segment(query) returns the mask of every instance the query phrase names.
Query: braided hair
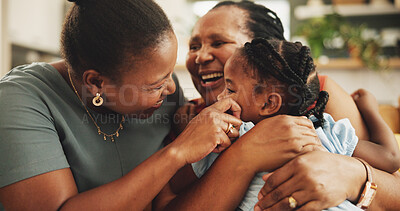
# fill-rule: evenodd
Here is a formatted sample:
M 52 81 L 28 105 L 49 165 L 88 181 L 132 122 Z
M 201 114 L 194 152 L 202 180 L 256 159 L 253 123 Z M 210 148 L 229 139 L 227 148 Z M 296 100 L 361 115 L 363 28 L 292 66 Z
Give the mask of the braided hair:
M 323 115 L 329 96 L 326 91 L 320 91 L 320 85 L 312 58 L 310 54 L 310 49 L 299 42 L 294 43 L 280 40 L 268 40 L 261 38 L 256 38 L 251 43 L 247 42 L 244 47 L 239 50 L 239 54 L 244 57 L 248 65 L 255 75 L 259 82 L 266 83 L 264 82 L 278 79 L 279 84 L 285 85 L 286 91 L 282 97 L 287 113 L 291 115 L 302 116 L 309 116 L 313 115 L 319 120 L 313 124 L 316 128 L 323 125 Z M 316 101 L 315 108 L 308 109 Z
M 248 16 L 246 23 L 247 30 L 249 31 L 249 37 L 254 38 L 258 37 L 262 37 L 268 39 L 272 39 L 285 40 L 283 35 L 284 31 L 281 21 L 275 12 L 263 6 L 250 1 L 245 0 L 240 2 L 228 1 L 224 1 L 220 2 L 211 9 L 213 10 L 219 8 L 223 6 L 234 6 L 239 8 L 247 12 Z

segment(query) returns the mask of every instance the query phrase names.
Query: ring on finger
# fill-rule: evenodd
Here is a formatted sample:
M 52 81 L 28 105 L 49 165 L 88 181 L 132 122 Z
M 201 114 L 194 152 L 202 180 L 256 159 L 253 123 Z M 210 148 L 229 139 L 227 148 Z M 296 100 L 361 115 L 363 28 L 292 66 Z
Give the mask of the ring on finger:
M 229 133 L 233 133 L 234 127 L 231 123 L 228 123 L 228 126 L 226 130 L 225 131 L 225 132 L 228 136 Z
M 289 203 L 289 207 L 293 209 L 296 208 L 298 203 L 296 199 L 292 196 L 291 195 L 288 199 Z

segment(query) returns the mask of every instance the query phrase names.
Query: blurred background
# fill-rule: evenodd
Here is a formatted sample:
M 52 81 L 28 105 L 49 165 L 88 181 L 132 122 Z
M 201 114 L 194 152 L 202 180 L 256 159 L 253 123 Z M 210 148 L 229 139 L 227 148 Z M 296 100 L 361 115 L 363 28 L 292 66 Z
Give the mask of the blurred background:
M 282 20 L 285 30 L 285 36 L 287 40 L 303 42 L 310 46 L 320 73 L 328 75 L 350 93 L 359 88 L 364 88 L 372 92 L 377 98 L 379 103 L 388 107 L 397 109 L 397 123 L 400 89 L 400 0 L 265 0 L 256 2 L 264 5 L 275 11 Z M 66 0 L 0 0 L 0 76 L 6 74 L 12 67 L 37 61 L 51 62 L 60 59 L 59 52 L 59 41 L 62 23 L 67 10 L 72 5 Z M 178 76 L 186 97 L 190 99 L 200 96 L 194 88 L 185 66 L 185 62 L 191 30 L 196 21 L 219 1 L 187 0 L 156 0 L 166 12 L 174 27 L 179 43 L 178 58 L 175 70 Z

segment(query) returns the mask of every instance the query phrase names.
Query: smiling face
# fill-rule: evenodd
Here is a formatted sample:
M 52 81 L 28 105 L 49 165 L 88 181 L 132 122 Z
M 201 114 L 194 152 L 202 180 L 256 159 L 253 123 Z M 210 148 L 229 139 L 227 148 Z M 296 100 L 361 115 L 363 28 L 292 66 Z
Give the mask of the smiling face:
M 190 50 L 187 57 L 186 66 L 190 73 L 195 86 L 205 101 L 207 105 L 209 105 L 217 101 L 217 96 L 223 91 L 225 86 L 223 76 L 225 63 L 237 48 L 243 46 L 245 42 L 250 41 L 251 38 L 248 36 L 245 28 L 246 12 L 236 7 L 230 6 L 223 6 L 221 7 L 210 11 L 197 22 L 193 30 L 189 45 Z
M 176 62 L 177 54 L 177 43 L 175 35 L 171 33 L 169 37 L 168 35 L 158 46 L 155 50 L 149 53 L 146 60 L 140 62 L 136 62 L 133 66 L 134 70 L 121 73 L 121 82 L 116 85 L 110 82 L 105 84 L 103 92 L 105 94 L 107 102 L 106 103 L 107 108 L 115 112 L 123 114 L 132 114 L 141 118 L 147 118 L 151 116 L 153 112 L 161 106 L 163 101 L 167 95 L 174 93 L 176 88 L 172 76 L 173 70 Z M 112 84 L 108 86 L 107 84 Z
M 223 98 L 227 97 L 231 98 L 239 104 L 241 108 L 241 119 L 244 121 L 250 121 L 256 124 L 263 119 L 262 111 L 263 111 L 265 100 L 265 93 L 258 93 L 254 92 L 254 87 L 258 85 L 258 83 L 256 79 L 245 72 L 243 64 L 246 64 L 243 58 L 242 58 L 235 53 L 227 62 L 225 66 L 224 72 L 225 76 L 225 88 L 218 98 Z

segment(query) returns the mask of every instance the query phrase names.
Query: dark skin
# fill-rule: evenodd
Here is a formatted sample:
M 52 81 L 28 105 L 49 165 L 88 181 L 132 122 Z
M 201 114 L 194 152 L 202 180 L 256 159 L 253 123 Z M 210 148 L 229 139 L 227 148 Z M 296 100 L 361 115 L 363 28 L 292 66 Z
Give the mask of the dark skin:
M 0 188 L 0 201 L 6 210 L 29 210 L 33 209 L 42 210 L 128 210 L 133 208 L 139 210 L 145 209 L 176 172 L 185 165 L 197 161 L 213 150 L 217 152 L 230 145 L 230 137 L 224 132 L 229 123 L 240 126 L 241 120 L 236 117 L 240 115 L 240 107 L 231 100 L 225 100 L 207 109 L 195 118 L 173 143 L 158 151 L 124 176 L 112 182 L 78 194 L 76 185 L 70 169 L 68 168 L 41 174 Z M 146 90 L 137 89 L 135 96 L 143 100 L 132 106 L 120 105 L 116 98 L 121 96 L 129 102 L 129 97 L 133 97 L 131 93 L 124 92 L 127 96 L 111 94 L 120 92 L 118 86 L 109 78 L 100 74 L 94 70 L 88 70 L 84 72 L 80 80 L 72 78 L 77 90 L 91 94 L 91 98 L 80 97 L 89 104 L 94 95 L 98 92 L 107 96 L 107 100 L 116 103 L 104 104 L 105 108 L 96 112 L 112 112 L 126 114 L 147 114 L 146 108 L 151 108 L 165 96 L 171 94 L 175 91 L 175 85 L 172 79 L 172 73 L 176 60 L 176 40 L 174 35 L 169 39 L 165 39 L 149 58 L 151 62 L 136 64 L 135 71 L 126 72 L 122 77 L 122 85 L 129 86 L 146 87 Z M 53 64 L 63 77 L 68 82 L 66 63 L 63 61 Z M 154 91 L 147 91 L 147 87 L 154 87 Z M 226 110 L 231 110 L 233 115 L 226 114 Z M 228 135 L 233 136 L 238 133 L 233 133 Z M 202 143 L 200 148 L 198 143 Z

